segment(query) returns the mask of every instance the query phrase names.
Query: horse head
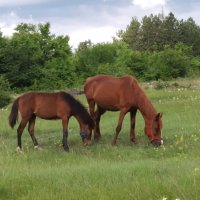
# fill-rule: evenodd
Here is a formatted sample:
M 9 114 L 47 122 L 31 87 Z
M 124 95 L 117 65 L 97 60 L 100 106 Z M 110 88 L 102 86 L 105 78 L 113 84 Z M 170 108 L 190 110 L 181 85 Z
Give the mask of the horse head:
M 90 145 L 91 143 L 92 130 L 94 129 L 94 125 L 92 124 L 87 124 L 81 128 L 80 134 L 82 141 L 84 145 Z
M 149 124 L 145 126 L 145 132 L 149 139 L 151 143 L 155 146 L 161 146 L 159 145 L 163 144 L 162 131 L 162 113 L 157 113 L 156 115 L 150 123 L 147 123 Z

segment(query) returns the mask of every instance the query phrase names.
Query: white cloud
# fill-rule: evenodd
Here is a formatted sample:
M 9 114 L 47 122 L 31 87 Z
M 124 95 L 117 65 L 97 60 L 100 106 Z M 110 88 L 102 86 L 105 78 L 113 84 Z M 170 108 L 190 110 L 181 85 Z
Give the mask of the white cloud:
M 29 5 L 38 4 L 46 2 L 49 2 L 49 0 L 0 0 L 0 7 L 9 6 L 14 6 Z
M 85 27 L 84 30 L 76 30 L 71 32 L 70 35 L 70 42 L 69 40 L 70 45 L 76 48 L 81 41 L 91 40 L 92 42 L 93 43 L 110 42 L 112 41 L 112 37 L 116 35 L 117 30 L 115 27 L 109 26 L 103 26 L 101 27 Z
M 161 6 L 165 7 L 164 8 L 164 14 L 167 15 L 171 10 L 175 15 L 176 17 L 185 19 L 185 18 L 190 16 L 194 18 L 194 20 L 198 22 L 200 21 L 199 14 L 199 6 L 194 7 L 190 12 L 178 12 L 168 7 L 167 2 L 171 0 L 132 0 L 133 3 L 134 4 L 120 7 L 110 7 L 107 10 L 105 6 L 98 10 L 86 5 L 84 6 L 77 6 L 76 11 L 79 15 L 66 16 L 62 15 L 54 15 L 50 12 L 45 14 L 42 18 L 37 15 L 34 15 L 34 12 L 26 15 L 26 17 L 20 17 L 17 13 L 22 11 L 11 11 L 10 13 L 4 14 L 0 13 L 0 32 L 1 30 L 5 36 L 11 36 L 14 30 L 18 24 L 22 23 L 29 23 L 36 24 L 41 23 L 50 22 L 51 26 L 51 33 L 58 35 L 67 35 L 71 38 L 69 42 L 72 47 L 76 49 L 79 43 L 89 39 L 94 43 L 105 42 L 112 41 L 112 37 L 116 37 L 116 32 L 121 29 L 125 29 L 130 23 L 132 17 L 137 17 L 140 21 L 145 15 L 156 14 L 161 13 Z M 0 4 L 5 1 L 6 2 L 11 2 L 11 0 L 0 0 Z M 37 0 L 37 2 L 43 2 L 48 0 Z M 25 0 L 21 0 L 20 2 L 25 2 Z M 16 0 L 18 2 L 20 1 Z
M 30 14 L 29 18 L 24 19 L 19 17 L 14 11 L 12 11 L 8 13 L 3 15 L 0 15 L 0 30 L 3 34 L 5 36 L 12 36 L 12 34 L 16 31 L 14 30 L 17 26 L 17 25 L 23 22 L 26 23 L 34 23 L 32 24 L 39 23 L 33 20 L 31 15 Z
M 134 0 L 132 1 L 133 5 L 135 5 L 141 7 L 142 9 L 146 9 L 153 8 L 159 6 L 163 6 L 165 5 L 167 0 Z
M 12 36 L 13 32 L 14 34 L 14 29 L 16 26 L 16 24 L 4 25 L 6 24 L 2 25 L 0 24 L 1 29 L 0 29 L 3 33 L 3 35 L 10 36 Z
M 94 43 L 104 42 L 108 42 L 112 41 L 112 38 L 116 36 L 117 31 L 121 29 L 125 29 L 130 22 L 132 17 L 138 17 L 139 21 L 144 15 L 148 15 L 151 13 L 158 13 L 162 10 L 159 8 L 150 9 L 146 11 L 132 5 L 130 6 L 115 8 L 110 11 L 103 10 L 100 12 L 96 13 L 96 11 L 89 7 L 81 7 L 77 8 L 77 13 L 81 14 L 70 18 L 63 16 L 46 16 L 42 18 L 36 20 L 35 16 L 30 14 L 27 18 L 22 18 L 12 11 L 8 14 L 2 15 L 0 13 L 0 30 L 7 36 L 11 36 L 14 31 L 13 29 L 20 23 L 31 23 L 35 24 L 49 22 L 51 23 L 51 33 L 58 35 L 68 35 L 70 38 L 69 44 L 74 47 L 73 48 L 77 47 L 79 43 L 89 39 Z
M 7 36 L 11 36 L 13 34 L 14 30 L 14 29 L 16 26 L 18 17 L 17 16 L 15 13 L 16 12 L 11 11 L 10 13 L 3 15 L 0 16 L 0 30 L 3 34 L 3 35 Z

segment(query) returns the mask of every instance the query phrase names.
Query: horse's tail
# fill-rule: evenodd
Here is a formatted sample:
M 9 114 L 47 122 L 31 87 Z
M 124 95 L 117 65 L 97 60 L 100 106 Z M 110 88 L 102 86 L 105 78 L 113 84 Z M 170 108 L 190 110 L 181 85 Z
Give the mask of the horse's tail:
M 11 127 L 12 129 L 14 127 L 18 118 L 18 109 L 19 105 L 18 101 L 19 103 L 19 98 L 17 98 L 14 102 L 12 106 L 10 115 L 9 116 L 9 124 Z

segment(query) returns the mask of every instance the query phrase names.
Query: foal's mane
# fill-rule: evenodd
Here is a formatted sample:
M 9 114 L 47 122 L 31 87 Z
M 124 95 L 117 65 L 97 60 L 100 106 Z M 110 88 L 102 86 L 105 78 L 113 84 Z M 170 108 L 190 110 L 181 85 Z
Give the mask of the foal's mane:
M 86 125 L 87 123 L 91 129 L 92 128 L 94 127 L 94 123 L 86 108 L 76 99 L 71 95 L 68 93 L 64 92 L 60 92 L 60 93 L 62 97 L 70 106 L 72 110 L 72 115 L 76 115 L 80 117 Z

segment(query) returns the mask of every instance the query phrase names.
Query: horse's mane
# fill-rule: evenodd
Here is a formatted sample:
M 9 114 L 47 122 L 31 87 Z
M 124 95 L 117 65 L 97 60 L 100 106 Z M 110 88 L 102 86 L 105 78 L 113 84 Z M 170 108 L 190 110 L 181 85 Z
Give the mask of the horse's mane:
M 82 119 L 84 123 L 89 125 L 91 127 L 89 128 L 94 128 L 94 123 L 86 108 L 76 99 L 71 95 L 68 93 L 64 92 L 60 92 L 60 93 L 62 97 L 70 106 L 72 111 L 72 115 L 77 115 Z

